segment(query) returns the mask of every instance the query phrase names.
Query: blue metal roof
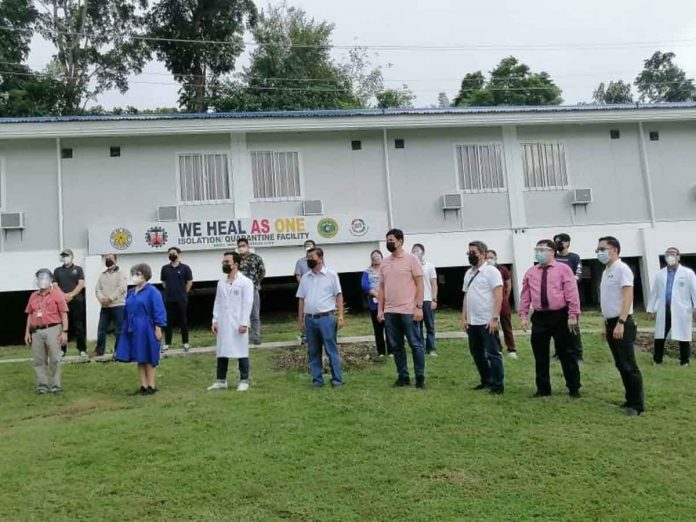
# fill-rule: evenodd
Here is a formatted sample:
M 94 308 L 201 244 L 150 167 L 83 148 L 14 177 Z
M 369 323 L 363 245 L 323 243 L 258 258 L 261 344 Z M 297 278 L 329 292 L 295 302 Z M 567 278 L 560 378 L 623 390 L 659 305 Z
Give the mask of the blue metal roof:
M 559 113 L 568 112 L 652 110 L 657 109 L 696 109 L 696 102 L 680 102 L 676 103 L 601 105 L 584 104 L 580 105 L 465 107 L 406 109 L 362 109 L 340 110 L 309 110 L 250 112 L 177 113 L 60 116 L 26 117 L 10 117 L 0 118 L 0 124 L 82 122 L 131 121 L 243 119 L 284 118 L 336 118 L 390 116 L 436 115 L 496 114 L 505 113 Z

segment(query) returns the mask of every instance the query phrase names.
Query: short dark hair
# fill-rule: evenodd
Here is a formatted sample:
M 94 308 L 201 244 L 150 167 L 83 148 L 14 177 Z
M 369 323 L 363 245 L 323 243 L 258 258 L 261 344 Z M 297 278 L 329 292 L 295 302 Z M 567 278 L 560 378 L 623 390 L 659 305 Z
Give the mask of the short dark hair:
M 478 249 L 481 253 L 486 253 L 488 250 L 487 246 L 484 242 L 480 241 L 476 240 L 478 241 L 473 241 L 468 244 L 469 247 L 474 247 Z
M 240 255 L 240 254 L 235 251 L 226 251 L 223 255 L 223 257 L 232 256 L 233 258 L 233 263 L 238 265 L 241 263 L 242 259 Z
M 555 257 L 556 250 L 556 246 L 554 242 L 552 240 L 548 239 L 541 239 L 543 240 L 539 240 L 536 244 L 536 246 L 545 246 L 551 249 Z
M 135 265 L 131 267 L 130 272 L 133 275 L 140 273 L 147 282 L 152 278 L 152 272 L 151 268 L 148 264 L 144 263 L 140 263 Z
M 323 259 L 324 255 L 324 252 L 322 248 L 318 247 L 313 247 L 307 251 L 307 254 L 312 253 L 316 253 L 319 258 Z
M 497 259 L 497 252 L 495 250 L 491 249 L 490 248 L 487 252 L 488 253 L 492 253 Z
M 424 253 L 425 251 L 425 247 L 420 243 L 415 243 L 412 248 L 420 248 Z
M 572 241 L 571 240 L 570 236 L 566 233 L 559 233 L 554 236 L 554 241 L 568 242 Z
M 679 249 L 675 247 L 669 247 L 664 251 L 666 252 L 671 251 L 675 251 L 678 256 L 682 255 L 681 254 Z
M 370 257 L 371 257 L 375 254 L 379 254 L 382 258 L 384 257 L 383 254 L 380 249 L 375 249 L 370 253 Z
M 612 236 L 604 236 L 599 238 L 599 242 L 603 241 L 617 250 L 617 254 L 621 252 L 621 248 L 619 240 Z
M 108 253 L 104 256 L 107 257 L 112 256 L 114 260 L 117 260 L 118 258 L 117 254 L 115 253 Z
M 307 239 L 303 244 L 303 246 L 305 246 L 310 243 L 311 243 L 313 247 L 316 247 L 316 243 L 315 241 L 311 239 Z
M 404 234 L 402 230 L 401 229 L 393 228 L 388 231 L 385 237 L 392 235 L 398 240 L 403 240 L 404 238 Z
M 240 237 L 237 241 L 237 245 L 244 244 L 249 245 L 249 242 L 247 238 L 245 237 Z
M 42 269 L 37 270 L 35 274 L 35 277 L 39 278 L 39 275 L 43 274 L 48 275 L 53 281 L 53 274 L 50 269 L 44 268 L 40 268 Z
M 175 246 L 171 246 L 173 247 L 168 248 L 167 252 L 169 252 L 173 250 L 177 252 L 177 254 L 179 254 L 181 253 L 181 249 Z

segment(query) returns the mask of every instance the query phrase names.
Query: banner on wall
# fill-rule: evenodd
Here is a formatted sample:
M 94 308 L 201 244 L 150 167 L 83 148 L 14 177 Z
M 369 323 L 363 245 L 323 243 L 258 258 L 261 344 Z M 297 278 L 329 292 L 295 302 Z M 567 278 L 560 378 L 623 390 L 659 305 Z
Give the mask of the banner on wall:
M 235 248 L 239 238 L 247 238 L 253 248 L 300 246 L 309 238 L 320 244 L 371 242 L 383 239 L 387 230 L 387 214 L 380 212 L 366 212 L 347 215 L 268 217 L 229 220 L 225 219 L 169 222 L 96 224 L 89 227 L 89 254 L 100 255 L 119 252 L 123 254 L 161 252 L 175 246 L 183 250 L 218 250 Z

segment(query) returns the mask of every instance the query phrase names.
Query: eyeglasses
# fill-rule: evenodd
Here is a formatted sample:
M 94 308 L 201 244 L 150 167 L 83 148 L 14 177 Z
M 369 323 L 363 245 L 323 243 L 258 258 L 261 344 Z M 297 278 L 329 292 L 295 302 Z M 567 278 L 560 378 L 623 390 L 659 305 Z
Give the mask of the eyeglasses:
M 545 253 L 552 250 L 551 248 L 547 247 L 539 247 L 534 249 L 535 254 L 540 253 Z
M 595 250 L 595 253 L 603 252 L 607 252 L 611 249 L 609 248 L 604 247 L 600 247 Z

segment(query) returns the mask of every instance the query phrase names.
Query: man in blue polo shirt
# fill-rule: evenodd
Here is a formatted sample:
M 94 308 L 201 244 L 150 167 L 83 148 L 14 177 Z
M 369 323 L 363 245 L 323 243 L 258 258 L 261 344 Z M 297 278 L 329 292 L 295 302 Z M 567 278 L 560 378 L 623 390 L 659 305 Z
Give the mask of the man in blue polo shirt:
M 180 262 L 181 249 L 173 247 L 168 250 L 170 263 L 162 267 L 160 278 L 165 291 L 164 299 L 167 315 L 167 324 L 165 328 L 165 340 L 163 351 L 168 350 L 171 344 L 173 335 L 173 323 L 177 321 L 180 327 L 184 352 L 190 349 L 187 315 L 188 295 L 192 287 L 193 279 L 191 268 L 187 265 Z

